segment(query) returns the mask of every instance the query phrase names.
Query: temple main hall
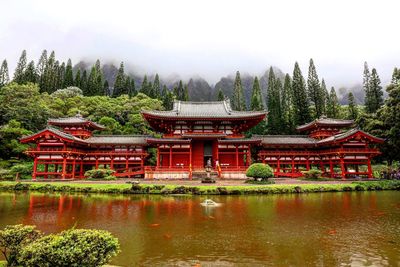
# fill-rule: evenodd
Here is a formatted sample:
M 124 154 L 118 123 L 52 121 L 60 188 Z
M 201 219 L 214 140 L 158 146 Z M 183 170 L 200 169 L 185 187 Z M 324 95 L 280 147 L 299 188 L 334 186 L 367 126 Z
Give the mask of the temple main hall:
M 296 128 L 300 135 L 254 135 L 248 138 L 246 132 L 267 118 L 267 111 L 233 111 L 228 100 L 222 101 L 204 102 L 175 101 L 172 110 L 164 111 L 142 111 L 142 116 L 159 137 L 138 135 L 98 135 L 105 127 L 82 117 L 79 113 L 75 117 L 49 119 L 47 128 L 34 134 L 21 138 L 20 142 L 30 144 L 30 148 L 25 152 L 34 160 L 32 179 L 84 179 L 84 173 L 88 170 L 100 168 L 109 168 L 114 170 L 117 177 L 143 177 L 147 179 L 192 179 L 204 177 L 206 164 L 211 165 L 212 174 L 220 179 L 246 179 L 245 171 L 252 162 L 262 162 L 270 165 L 274 170 L 275 177 L 288 177 L 295 178 L 303 176 L 302 172 L 314 168 L 320 169 L 325 177 L 336 178 L 372 177 L 371 159 L 380 153 L 376 145 L 385 141 L 369 134 L 355 127 L 354 121 L 321 118 Z M 151 151 L 156 150 L 154 164 L 150 164 Z

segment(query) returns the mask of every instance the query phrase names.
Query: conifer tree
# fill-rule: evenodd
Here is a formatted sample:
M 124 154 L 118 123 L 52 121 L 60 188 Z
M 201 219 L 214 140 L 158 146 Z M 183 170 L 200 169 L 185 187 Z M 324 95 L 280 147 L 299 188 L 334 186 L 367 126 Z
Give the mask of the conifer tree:
M 292 85 L 292 89 L 294 98 L 295 122 L 296 125 L 301 125 L 310 122 L 311 120 L 308 97 L 307 96 L 305 82 L 299 66 L 296 61 L 293 73 Z
M 4 86 L 9 83 L 9 76 L 8 65 L 6 59 L 4 59 L 1 65 L 0 70 L 0 88 Z
M 326 107 L 329 96 L 329 93 L 326 86 L 324 79 L 322 79 L 321 83 L 321 87 L 322 103 L 322 114 L 326 115 L 327 111 L 327 109 Z
M 53 93 L 51 92 L 55 91 L 54 85 L 55 83 L 54 82 L 56 74 L 56 68 L 55 64 L 56 60 L 55 57 L 55 53 L 56 52 L 52 51 L 49 56 L 45 63 L 46 63 L 42 77 L 42 85 L 41 90 L 44 92 Z
M 339 118 L 339 108 L 340 108 L 336 92 L 334 88 L 335 87 L 331 87 L 330 93 L 327 106 L 327 116 L 330 118 Z
M 101 65 L 99 60 L 97 60 L 95 64 L 92 66 L 87 82 L 87 95 L 90 96 L 98 95 L 102 95 L 104 94 L 103 85 L 103 76 L 101 68 Z
M 168 90 L 165 95 L 163 99 L 163 105 L 166 110 L 172 110 L 173 106 L 174 98 L 175 98 L 174 94 L 170 91 Z
M 269 114 L 267 118 L 268 122 L 267 126 L 267 130 L 269 134 L 280 134 L 282 130 L 283 126 L 283 122 L 281 104 L 281 100 L 282 84 L 280 80 L 276 78 L 272 67 L 270 67 L 268 78 L 267 97 L 267 106 Z
M 189 93 L 188 86 L 189 85 L 185 84 L 184 89 L 183 101 L 189 101 Z
M 128 88 L 128 93 L 129 97 L 132 97 L 136 95 L 137 93 L 135 85 L 135 81 L 133 77 L 130 81 L 130 84 Z
M 400 69 L 399 69 L 395 67 L 393 73 L 392 72 L 392 76 L 391 85 L 392 83 L 395 87 L 396 86 L 400 84 Z
M 45 91 L 45 77 L 46 79 L 45 72 L 47 64 L 47 50 L 43 50 L 43 51 L 39 59 L 38 63 L 36 67 L 36 71 L 38 76 L 38 81 L 39 87 L 41 92 Z
M 161 95 L 162 99 L 164 99 L 168 91 L 169 91 L 166 85 L 164 84 L 162 88 Z
M 308 75 L 307 83 L 308 93 L 308 94 L 312 104 L 313 102 L 315 109 L 315 117 L 318 118 L 323 114 L 322 109 L 323 111 L 323 96 L 321 90 L 321 88 L 316 70 L 313 60 L 314 59 L 310 59 Z
M 383 93 L 380 79 L 375 68 L 373 68 L 371 72 L 368 89 L 368 94 L 366 94 L 366 99 L 365 103 L 366 107 L 366 111 L 369 113 L 375 113 L 383 104 Z
M 127 94 L 128 93 L 128 89 L 126 86 L 126 81 L 127 79 L 129 84 L 130 82 L 130 81 L 129 77 L 125 77 L 124 68 L 124 64 L 125 63 L 121 62 L 119 67 L 118 72 L 116 76 L 114 84 L 113 97 L 117 97 L 123 94 Z
M 148 86 L 147 75 L 145 75 L 143 80 L 142 83 L 141 87 L 140 92 L 144 94 L 149 95 L 148 88 Z
M 24 73 L 24 80 L 25 82 L 29 82 L 36 83 L 38 78 L 37 79 L 37 75 L 34 62 L 33 59 L 27 66 Z
M 257 76 L 255 76 L 253 83 L 252 94 L 251 98 L 250 109 L 254 111 L 258 111 L 263 110 L 263 106 L 262 99 L 261 91 L 259 81 Z
M 232 102 L 232 106 L 233 110 L 242 111 L 246 110 L 246 106 L 243 88 L 239 71 L 237 71 L 236 74 L 233 91 Z
M 76 73 L 75 78 L 74 85 L 79 88 L 82 89 L 81 76 L 81 71 L 79 68 Z
M 289 134 L 294 133 L 295 128 L 294 119 L 293 99 L 292 90 L 291 79 L 289 74 L 285 75 L 284 83 L 281 96 L 281 102 L 282 116 L 283 126 L 284 124 L 283 131 L 284 133 Z
M 74 85 L 74 81 L 72 65 L 71 59 L 68 59 L 65 71 L 65 76 L 64 83 L 63 87 L 66 88 Z
M 177 100 L 184 100 L 185 98 L 185 88 L 184 88 L 182 80 L 180 80 L 177 86 L 175 86 L 173 90 L 173 94 L 174 94 Z
M 218 90 L 217 99 L 217 101 L 221 101 L 225 100 L 225 97 L 223 92 L 220 87 Z
M 65 76 L 66 68 L 65 64 L 63 61 L 60 66 L 58 68 L 56 79 L 56 84 L 55 88 L 59 89 L 64 87 Z
M 352 92 L 349 92 L 348 97 L 348 117 L 353 120 L 357 119 L 358 115 L 358 111 L 354 96 Z
M 106 96 L 110 96 L 110 89 L 109 84 L 107 80 L 105 80 L 103 85 L 104 95 Z
M 13 81 L 17 83 L 21 84 L 25 83 L 25 71 L 27 64 L 26 50 L 23 50 L 23 51 L 19 59 L 19 61 L 15 70 L 14 75 Z
M 88 87 L 87 89 L 88 82 L 87 71 L 85 70 L 83 70 L 81 78 L 81 87 L 80 87 L 82 90 L 83 91 L 83 95 L 88 95 Z
M 154 79 L 153 86 L 153 90 L 152 90 L 154 95 L 152 96 L 155 98 L 160 98 L 161 94 L 161 90 L 159 76 L 160 75 L 156 74 Z
M 364 62 L 363 81 L 363 87 L 365 94 L 365 98 L 364 102 L 365 104 L 366 110 L 369 114 L 370 111 L 369 110 L 371 105 L 370 101 L 373 99 L 371 99 L 370 86 L 370 73 L 369 68 L 367 62 Z

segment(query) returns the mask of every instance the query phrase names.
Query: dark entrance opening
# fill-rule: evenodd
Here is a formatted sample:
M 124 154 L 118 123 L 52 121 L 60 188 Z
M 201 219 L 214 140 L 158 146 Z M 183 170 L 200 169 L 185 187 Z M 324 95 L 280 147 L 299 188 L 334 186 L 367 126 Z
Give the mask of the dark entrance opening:
M 212 156 L 213 156 L 212 150 L 213 146 L 213 142 L 211 141 L 205 141 L 204 144 L 204 165 L 206 166 L 208 161 L 210 160 L 211 162 L 211 166 L 213 166 L 213 160 Z

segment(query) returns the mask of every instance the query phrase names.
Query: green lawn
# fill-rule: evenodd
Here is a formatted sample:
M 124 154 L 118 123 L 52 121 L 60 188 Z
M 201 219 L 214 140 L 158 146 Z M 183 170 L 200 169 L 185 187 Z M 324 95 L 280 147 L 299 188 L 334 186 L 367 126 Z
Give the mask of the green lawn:
M 0 190 L 7 191 L 28 191 L 51 192 L 71 192 L 94 193 L 134 194 L 182 194 L 205 195 L 222 195 L 227 194 L 231 195 L 248 194 L 271 194 L 294 193 L 329 192 L 348 191 L 381 190 L 400 190 L 400 181 L 365 181 L 363 182 L 358 182 L 338 184 L 297 184 L 284 185 L 280 184 L 264 185 L 250 185 L 228 186 L 202 185 L 191 186 L 173 185 L 147 184 L 134 185 L 128 184 L 102 184 L 98 183 L 94 184 L 79 183 L 39 182 L 0 182 Z

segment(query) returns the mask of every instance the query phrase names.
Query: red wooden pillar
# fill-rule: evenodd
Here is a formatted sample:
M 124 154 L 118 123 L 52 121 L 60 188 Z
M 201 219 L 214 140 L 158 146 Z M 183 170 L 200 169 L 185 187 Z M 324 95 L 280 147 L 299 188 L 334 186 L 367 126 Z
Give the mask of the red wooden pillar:
M 113 170 L 114 170 L 114 156 L 111 156 L 110 169 Z
M 247 166 L 250 166 L 252 162 L 251 159 L 251 145 L 248 145 L 247 152 Z
M 277 168 L 276 170 L 279 174 L 280 170 L 280 155 L 278 155 L 277 158 Z
M 332 159 L 333 158 L 329 157 L 329 161 L 330 171 L 330 177 L 333 178 L 334 178 L 334 171 L 333 166 Z
M 84 176 L 83 170 L 84 172 L 83 163 L 83 159 L 81 159 L 80 166 L 80 174 L 79 172 L 80 178 L 83 178 Z
M 345 166 L 344 161 L 344 157 L 342 156 L 340 156 L 340 160 L 341 172 L 342 179 L 346 179 Z
M 191 181 L 192 179 L 192 143 L 190 143 L 189 150 L 189 177 Z
M 157 160 L 156 167 L 159 168 L 160 166 L 160 149 L 158 144 L 157 149 Z
M 292 157 L 292 159 L 291 166 L 292 164 L 291 169 L 293 175 L 295 168 L 294 157 Z
M 72 177 L 74 180 L 75 176 L 76 164 L 76 157 L 74 157 L 72 167 Z
M 171 170 L 172 166 L 172 144 L 170 145 L 169 154 L 169 167 Z
M 95 169 L 98 169 L 98 164 L 99 164 L 98 160 L 98 156 L 96 156 L 95 159 L 96 159 L 95 164 Z
M 236 149 L 236 168 L 239 169 L 239 156 L 238 145 L 235 145 Z
M 66 169 L 67 163 L 66 165 L 67 161 L 67 156 L 63 156 L 63 159 L 62 172 L 61 178 L 64 179 L 65 179 L 66 175 Z
M 36 154 L 34 157 L 34 163 L 33 168 L 32 179 L 35 180 L 36 180 L 37 170 L 37 159 L 38 161 Z
M 371 164 L 371 160 L 369 156 L 368 159 L 367 163 L 368 167 L 368 178 L 372 179 L 373 177 Z
M 310 169 L 309 158 L 307 155 L 306 160 L 306 170 L 309 171 Z

